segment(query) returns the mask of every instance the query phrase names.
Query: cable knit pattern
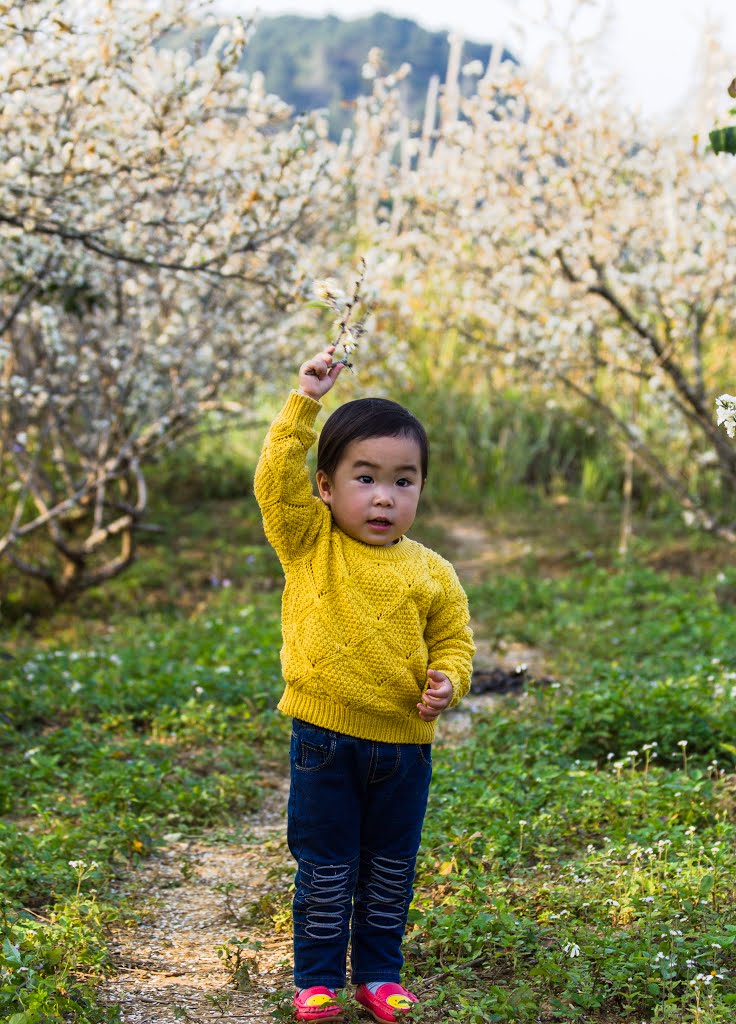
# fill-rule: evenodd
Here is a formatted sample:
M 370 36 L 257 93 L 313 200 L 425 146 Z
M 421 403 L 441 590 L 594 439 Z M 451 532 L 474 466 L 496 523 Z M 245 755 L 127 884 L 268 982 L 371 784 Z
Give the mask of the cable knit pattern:
M 283 713 L 355 737 L 386 742 L 427 743 L 433 740 L 435 723 L 421 721 L 416 706 L 426 685 L 428 667 L 445 673 L 453 684 L 453 706 L 469 689 L 473 648 L 466 596 L 451 564 L 436 553 L 405 537 L 392 546 L 374 546 L 352 539 L 335 526 L 329 509 L 313 492 L 305 455 L 316 439 L 314 423 L 321 404 L 293 391 L 266 437 L 256 473 L 255 491 L 263 516 L 265 531 L 283 566 L 286 580 L 282 607 L 283 644 L 281 658 L 286 688 L 278 706 Z

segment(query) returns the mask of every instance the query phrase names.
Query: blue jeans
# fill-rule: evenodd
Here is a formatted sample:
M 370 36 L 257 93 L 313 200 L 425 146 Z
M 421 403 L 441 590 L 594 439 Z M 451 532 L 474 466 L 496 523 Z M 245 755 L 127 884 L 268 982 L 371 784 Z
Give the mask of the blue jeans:
M 430 745 L 383 743 L 359 739 L 294 720 L 291 744 L 291 785 L 288 810 L 288 843 L 297 864 L 296 887 L 293 903 L 294 941 L 294 980 L 298 989 L 320 984 L 336 989 L 345 985 L 347 950 L 351 939 L 352 982 L 399 981 L 403 960 L 401 945 L 413 892 L 414 873 L 432 770 Z

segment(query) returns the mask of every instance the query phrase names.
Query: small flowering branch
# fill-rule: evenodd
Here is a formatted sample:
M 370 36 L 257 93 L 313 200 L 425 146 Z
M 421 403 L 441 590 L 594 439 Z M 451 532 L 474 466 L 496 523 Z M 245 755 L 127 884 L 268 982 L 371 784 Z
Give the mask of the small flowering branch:
M 733 438 L 736 437 L 736 396 L 727 394 L 724 394 L 716 399 L 717 424 L 724 427 L 729 437 Z
M 347 301 L 335 282 L 330 279 L 315 282 L 314 289 L 316 300 L 308 303 L 308 307 L 330 309 L 338 315 L 335 324 L 337 328 L 337 338 L 331 343 L 336 347 L 342 347 L 344 355 L 336 361 L 354 369 L 350 357 L 366 333 L 365 322 L 373 307 L 361 301 L 361 292 L 366 271 L 366 260 L 361 257 L 361 270 L 354 286 L 352 297 Z M 357 320 L 351 321 L 357 309 L 362 309 L 362 314 Z

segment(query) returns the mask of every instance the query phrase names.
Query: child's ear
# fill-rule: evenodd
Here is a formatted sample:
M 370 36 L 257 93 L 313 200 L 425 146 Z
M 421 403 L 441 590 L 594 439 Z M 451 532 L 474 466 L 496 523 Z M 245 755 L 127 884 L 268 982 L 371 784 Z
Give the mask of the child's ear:
M 319 496 L 324 503 L 328 505 L 331 503 L 332 491 L 331 484 L 328 475 L 322 470 L 317 470 L 316 475 L 316 480 Z

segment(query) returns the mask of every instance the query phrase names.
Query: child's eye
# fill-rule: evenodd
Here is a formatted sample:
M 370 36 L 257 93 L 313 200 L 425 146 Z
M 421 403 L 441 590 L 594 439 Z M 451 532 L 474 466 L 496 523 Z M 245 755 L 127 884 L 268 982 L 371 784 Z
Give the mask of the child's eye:
M 400 478 L 397 482 L 397 486 L 402 487 L 407 487 L 412 485 L 412 481 L 405 478 Z
M 372 477 L 364 474 L 358 477 L 358 481 L 362 483 L 369 484 L 373 482 Z

